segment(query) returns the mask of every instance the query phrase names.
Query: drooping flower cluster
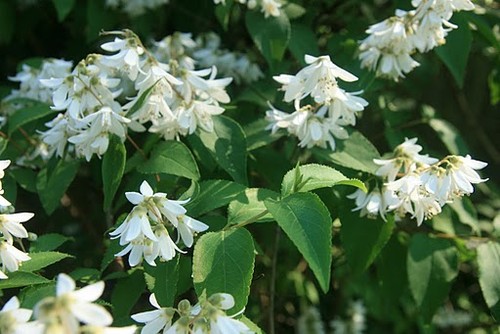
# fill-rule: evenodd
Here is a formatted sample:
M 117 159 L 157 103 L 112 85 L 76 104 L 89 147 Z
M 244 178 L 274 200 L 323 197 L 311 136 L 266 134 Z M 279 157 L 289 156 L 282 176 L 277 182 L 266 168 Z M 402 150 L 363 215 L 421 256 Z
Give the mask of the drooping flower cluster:
M 285 2 L 278 0 L 237 0 L 237 2 L 241 4 L 246 5 L 248 9 L 256 9 L 259 5 L 260 10 L 266 18 L 270 16 L 277 17 L 281 16 L 281 8 Z M 225 6 L 225 0 L 214 0 L 214 3 L 217 4 L 221 3 Z
M 65 274 L 59 274 L 56 283 L 56 295 L 52 297 L 46 297 L 39 301 L 32 310 L 20 308 L 18 297 L 12 297 L 4 306 L 0 313 L 0 330 L 2 334 L 20 334 L 24 333 L 37 334 L 55 333 L 74 334 L 100 334 L 104 333 L 127 334 L 133 334 L 136 330 L 136 326 L 118 328 L 108 327 L 112 324 L 113 319 L 109 312 L 102 306 L 94 302 L 102 295 L 104 288 L 104 282 L 102 281 L 89 285 L 77 290 L 74 280 Z M 33 320 L 29 321 L 33 316 Z
M 186 247 L 192 247 L 194 240 L 194 234 L 208 229 L 207 225 L 186 215 L 186 209 L 182 206 L 190 200 L 180 201 L 168 200 L 165 193 L 154 193 L 151 186 L 144 180 L 140 187 L 140 193 L 134 192 L 126 192 L 126 197 L 134 206 L 122 224 L 110 234 L 113 239 L 118 238 L 121 246 L 127 246 L 115 256 L 122 256 L 129 254 L 129 265 L 135 266 L 141 263 L 143 259 L 152 266 L 156 266 L 155 260 L 159 257 L 161 261 L 169 261 L 178 253 L 184 253 L 169 236 L 173 229 L 177 229 L 177 243 L 180 238 Z
M 324 148 L 328 146 L 334 151 L 336 146 L 335 139 L 348 139 L 348 133 L 345 127 L 356 125 L 356 116 L 368 105 L 367 101 L 353 93 L 347 92 L 338 86 L 338 79 L 349 82 L 357 81 L 357 77 L 339 67 L 332 62 L 329 56 L 314 57 L 306 54 L 305 60 L 308 65 L 295 75 L 282 74 L 273 78 L 283 85 L 281 89 L 285 91 L 284 102 L 294 102 L 295 111 L 290 115 L 271 106 L 271 110 L 267 111 L 266 118 L 270 123 L 269 128 L 274 133 L 281 129 L 286 129 L 290 135 L 296 136 L 300 141 L 298 146 L 310 148 L 317 145 Z M 311 98 L 310 104 L 302 105 L 304 99 Z
M 35 214 L 26 212 L 20 213 L 4 213 L 6 208 L 7 207 L 11 206 L 11 203 L 3 197 L 4 192 L 1 180 L 5 174 L 5 170 L 10 164 L 10 160 L 1 160 L 0 163 L 0 232 L 0 279 L 8 279 L 7 272 L 14 272 L 18 270 L 21 263 L 30 260 L 30 258 L 28 254 L 18 249 L 14 245 L 15 238 L 23 239 L 24 238 L 28 238 L 28 232 L 22 224 L 32 218 Z
M 348 317 L 343 319 L 337 315 L 334 320 L 329 323 L 334 333 L 345 334 L 360 334 L 365 333 L 367 328 L 366 319 L 366 308 L 362 300 L 352 301 L 351 302 L 347 313 Z
M 205 333 L 220 334 L 247 334 L 254 333 L 246 324 L 226 314 L 226 311 L 234 307 L 235 303 L 233 296 L 226 293 L 217 293 L 206 299 L 201 300 L 198 304 L 192 306 L 188 300 L 184 300 L 180 301 L 177 308 L 167 307 L 161 307 L 158 303 L 154 294 L 150 295 L 150 303 L 157 309 L 152 311 L 148 311 L 132 315 L 132 319 L 137 322 L 145 324 L 141 331 L 141 334 L 156 334 L 161 332 L 165 334 L 186 333 L 196 333 L 201 334 Z M 177 320 L 173 322 L 175 316 L 178 316 Z
M 384 219 L 387 212 L 395 212 L 397 218 L 403 217 L 408 213 L 421 225 L 424 219 L 428 219 L 441 212 L 443 206 L 465 195 L 471 194 L 474 190 L 473 184 L 484 182 L 488 179 L 482 179 L 476 171 L 485 167 L 487 163 L 472 159 L 468 154 L 466 157 L 450 155 L 440 160 L 419 153 L 422 149 L 421 145 L 416 144 L 417 138 L 407 140 L 395 148 L 392 159 L 377 159 L 373 161 L 381 167 L 375 173 L 385 181 L 381 187 L 376 187 L 367 194 L 359 190 L 348 197 L 355 199 L 356 205 L 355 210 L 360 210 L 362 216 L 366 215 L 373 216 L 380 214 Z
M 297 320 L 296 331 L 294 332 L 299 333 L 323 334 L 327 333 L 318 308 L 313 306 L 309 306 L 299 317 Z
M 106 0 L 106 6 L 116 9 L 119 8 L 130 16 L 133 17 L 143 14 L 148 10 L 152 10 L 162 6 L 169 3 L 169 0 Z
M 359 43 L 361 66 L 367 68 L 372 71 L 376 71 L 377 75 L 389 78 L 398 81 L 420 64 L 411 57 L 416 52 L 426 52 L 445 43 L 445 39 L 449 31 L 458 27 L 449 21 L 454 12 L 464 10 L 473 10 L 474 6 L 470 0 L 412 0 L 412 4 L 415 9 L 410 11 L 396 10 L 395 16 L 373 25 L 366 31 L 370 35 Z

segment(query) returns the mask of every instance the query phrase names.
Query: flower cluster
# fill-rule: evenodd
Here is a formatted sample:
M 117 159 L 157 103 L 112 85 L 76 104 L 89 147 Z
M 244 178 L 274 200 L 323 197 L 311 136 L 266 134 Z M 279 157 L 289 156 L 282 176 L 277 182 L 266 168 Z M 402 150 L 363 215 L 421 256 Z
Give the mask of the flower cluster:
M 104 289 L 104 282 L 102 281 L 89 285 L 77 290 L 74 280 L 65 274 L 59 274 L 56 283 L 56 295 L 52 297 L 45 297 L 36 304 L 33 310 L 20 308 L 20 304 L 18 298 L 14 296 L 6 303 L 0 312 L 0 333 L 5 334 L 18 334 L 27 333 L 36 334 L 53 333 L 76 334 L 100 334 L 104 333 L 127 334 L 133 334 L 136 330 L 136 326 L 117 328 L 109 327 L 113 321 L 112 315 L 102 306 L 94 303 L 102 294 Z M 29 322 L 33 315 L 34 320 Z
M 449 21 L 455 11 L 470 10 L 475 8 L 470 0 L 412 0 L 412 4 L 415 9 L 410 11 L 396 10 L 395 16 L 373 25 L 366 31 L 370 35 L 359 43 L 361 66 L 376 72 L 380 76 L 388 77 L 396 81 L 419 65 L 411 56 L 416 52 L 426 52 L 444 43 L 448 32 L 458 27 Z
M 284 74 L 273 77 L 276 81 L 283 85 L 281 89 L 285 91 L 284 102 L 294 102 L 295 111 L 290 115 L 271 106 L 271 110 L 267 111 L 266 118 L 270 123 L 269 128 L 274 133 L 280 129 L 287 129 L 288 133 L 295 136 L 300 140 L 299 146 L 309 148 L 315 146 L 325 147 L 329 146 L 334 151 L 336 146 L 335 139 L 348 139 L 348 133 L 345 127 L 356 125 L 356 118 L 368 103 L 362 98 L 346 91 L 339 87 L 337 79 L 349 82 L 357 81 L 357 77 L 337 66 L 331 61 L 329 56 L 314 57 L 306 54 L 305 60 L 308 65 L 295 75 L 288 75 Z M 311 97 L 311 104 L 301 105 L 304 99 Z
M 141 330 L 141 334 L 156 334 L 161 332 L 165 334 L 184 333 L 198 333 L 239 334 L 237 333 L 246 334 L 254 333 L 242 322 L 226 314 L 226 311 L 234 307 L 235 303 L 234 299 L 231 294 L 223 293 L 217 293 L 206 299 L 202 299 L 198 304 L 192 306 L 188 300 L 184 300 L 180 301 L 177 308 L 167 307 L 161 307 L 158 303 L 154 294 L 150 295 L 150 303 L 157 309 L 152 311 L 148 311 L 132 315 L 132 319 L 137 322 L 146 324 Z M 172 321 L 177 314 L 178 317 L 176 321 Z
M 256 9 L 258 5 L 261 11 L 267 19 L 268 16 L 279 17 L 281 14 L 281 8 L 284 4 L 279 0 L 237 0 L 237 2 L 241 4 L 246 5 L 248 9 Z M 214 0 L 214 3 L 217 4 L 221 3 L 225 6 L 225 0 Z
M 421 145 L 416 144 L 417 138 L 407 140 L 395 148 L 392 159 L 375 159 L 374 162 L 380 166 L 375 175 L 382 177 L 384 182 L 381 187 L 376 187 L 367 194 L 359 190 L 348 197 L 355 199 L 356 206 L 355 210 L 360 210 L 362 216 L 366 215 L 373 216 L 380 214 L 384 219 L 387 212 L 395 212 L 397 218 L 403 217 L 408 213 L 417 220 L 418 225 L 422 224 L 424 219 L 428 219 L 441 212 L 442 206 L 462 196 L 471 194 L 474 190 L 473 185 L 486 181 L 488 179 L 482 179 L 476 171 L 485 167 L 487 163 L 475 160 L 468 155 L 464 157 L 460 156 L 450 155 L 440 160 L 419 153 L 422 149 Z
M 360 334 L 365 332 L 367 328 L 366 321 L 366 308 L 362 300 L 356 301 L 351 301 L 348 311 L 348 319 L 343 319 L 338 316 L 336 316 L 334 320 L 330 322 L 330 325 L 333 330 L 333 333 L 346 334 Z
M 148 10 L 152 10 L 159 7 L 169 3 L 169 0 L 106 0 L 106 6 L 114 9 L 119 8 L 130 16 L 133 17 L 138 16 L 144 14 Z
M 120 246 L 127 246 L 115 256 L 123 256 L 129 253 L 129 265 L 135 266 L 141 263 L 143 259 L 152 266 L 156 266 L 155 261 L 159 256 L 161 261 L 169 261 L 175 256 L 176 252 L 184 253 L 170 237 L 169 229 L 177 229 L 177 243 L 180 238 L 186 247 L 192 247 L 194 240 L 194 234 L 208 229 L 207 225 L 186 215 L 186 209 L 182 206 L 190 200 L 179 201 L 168 200 L 165 193 L 154 193 L 150 185 L 145 180 L 140 187 L 140 193 L 134 192 L 126 192 L 126 197 L 134 206 L 122 224 L 110 234 L 112 238 L 119 238 Z
M 0 207 L 2 208 L 0 216 L 0 261 L 1 265 L 0 274 L 0 279 L 8 279 L 6 272 L 14 272 L 18 270 L 21 263 L 30 260 L 30 258 L 28 254 L 16 248 L 13 244 L 14 242 L 14 238 L 28 238 L 28 233 L 24 226 L 21 223 L 25 222 L 32 218 L 35 214 L 26 212 L 20 213 L 3 213 L 5 208 L 11 206 L 11 203 L 3 197 L 4 192 L 1 181 L 5 174 L 5 170 L 10 164 L 10 160 L 0 160 Z

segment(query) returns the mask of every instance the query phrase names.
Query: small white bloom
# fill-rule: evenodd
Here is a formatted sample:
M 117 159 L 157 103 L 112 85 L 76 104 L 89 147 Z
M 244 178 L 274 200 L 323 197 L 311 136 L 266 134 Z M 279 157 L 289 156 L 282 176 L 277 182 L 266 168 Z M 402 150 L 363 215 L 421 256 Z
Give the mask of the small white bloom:
M 15 296 L 8 300 L 0 311 L 0 333 L 5 334 L 11 334 L 20 333 L 19 328 L 24 324 L 28 322 L 32 315 L 32 311 L 28 309 L 20 308 L 20 304 L 18 298 Z
M 31 259 L 28 254 L 19 250 L 12 245 L 5 241 L 0 241 L 0 259 L 2 267 L 1 271 L 4 273 L 6 272 L 14 272 L 18 270 L 21 263 L 27 261 Z M 7 278 L 2 276 L 1 278 Z
M 280 9 L 282 5 L 281 3 L 276 0 L 262 0 L 261 5 L 262 9 L 261 10 L 264 14 L 265 18 L 272 16 L 276 17 L 280 16 Z
M 3 235 L 7 242 L 11 244 L 13 243 L 13 236 L 19 238 L 27 238 L 28 234 L 27 230 L 19 223 L 25 222 L 32 218 L 35 215 L 32 213 L 15 213 L 13 214 L 0 214 L 0 231 Z
M 162 308 L 158 303 L 154 294 L 150 294 L 149 300 L 152 306 L 156 308 L 156 310 L 143 312 L 131 315 L 132 319 L 137 322 L 143 323 L 146 325 L 141 329 L 141 334 L 156 334 L 162 331 L 165 333 L 170 328 L 172 323 L 172 319 L 175 314 L 175 310 L 172 308 Z

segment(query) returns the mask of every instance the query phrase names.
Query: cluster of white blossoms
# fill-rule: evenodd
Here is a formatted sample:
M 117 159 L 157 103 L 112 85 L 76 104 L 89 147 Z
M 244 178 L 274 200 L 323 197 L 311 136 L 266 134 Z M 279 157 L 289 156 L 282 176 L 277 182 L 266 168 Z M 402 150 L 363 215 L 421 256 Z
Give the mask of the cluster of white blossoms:
M 475 8 L 471 0 L 412 0 L 412 4 L 415 9 L 410 11 L 396 10 L 395 16 L 373 25 L 366 31 L 370 35 L 360 42 L 360 56 L 361 66 L 376 72 L 380 76 L 387 77 L 397 81 L 420 64 L 411 57 L 416 52 L 426 52 L 444 43 L 448 32 L 458 27 L 449 21 L 455 11 L 471 10 Z
M 419 153 L 422 149 L 421 145 L 416 144 L 417 138 L 409 139 L 395 148 L 392 158 L 388 159 L 375 159 L 374 162 L 380 166 L 375 175 L 383 178 L 383 186 L 372 189 L 368 194 L 358 190 L 348 197 L 355 199 L 356 206 L 355 210 L 360 210 L 361 215 L 375 216 L 379 214 L 384 218 L 387 212 L 394 212 L 397 218 L 402 218 L 408 213 L 421 225 L 424 219 L 429 219 L 440 213 L 444 205 L 464 196 L 471 194 L 474 190 L 473 184 L 477 184 L 488 180 L 482 179 L 476 171 L 485 167 L 487 163 L 472 159 L 469 155 L 465 156 L 450 155 L 440 160 Z
M 175 244 L 181 239 L 185 247 L 192 247 L 194 240 L 194 234 L 208 229 L 207 225 L 186 215 L 186 209 L 182 206 L 190 200 L 179 201 L 168 200 L 165 193 L 154 193 L 152 187 L 144 180 L 140 186 L 140 193 L 134 192 L 126 192 L 126 197 L 134 206 L 122 224 L 110 234 L 113 239 L 118 238 L 121 246 L 127 246 L 115 256 L 129 255 L 128 259 L 130 266 L 136 266 L 141 263 L 143 259 L 152 266 L 156 266 L 155 261 L 159 256 L 160 261 L 169 261 L 178 253 L 185 253 Z M 177 242 L 173 241 L 169 234 L 174 228 L 177 232 Z
M 314 57 L 306 54 L 305 60 L 308 65 L 295 75 L 282 74 L 273 78 L 283 85 L 281 89 L 285 91 L 284 102 L 293 102 L 295 111 L 290 114 L 279 110 L 271 106 L 271 110 L 267 111 L 266 118 L 270 123 L 268 127 L 274 133 L 281 129 L 286 129 L 290 135 L 298 137 L 300 147 L 308 147 L 319 146 L 324 148 L 328 146 L 334 151 L 336 146 L 335 139 L 348 139 L 348 133 L 345 127 L 356 125 L 356 118 L 368 104 L 366 100 L 356 95 L 360 93 L 349 93 L 338 86 L 338 79 L 348 82 L 356 81 L 357 77 L 334 64 L 328 56 Z M 308 99 L 309 104 L 303 104 L 304 99 Z
M 56 295 L 52 297 L 45 297 L 36 304 L 33 310 L 21 308 L 18 298 L 14 296 L 5 304 L 0 312 L 0 334 L 51 334 L 55 333 L 68 334 L 134 334 L 137 326 L 131 326 L 118 328 L 108 327 L 112 324 L 113 319 L 109 312 L 102 306 L 94 302 L 102 295 L 104 288 L 104 282 L 102 281 L 89 285 L 77 290 L 74 280 L 65 274 L 59 274 L 56 283 Z
M 361 334 L 365 332 L 367 328 L 366 321 L 366 308 L 364 304 L 361 300 L 356 301 L 351 301 L 348 312 L 348 319 L 343 319 L 337 316 L 329 323 L 332 329 L 334 334 Z
M 319 311 L 315 306 L 309 306 L 299 317 L 297 320 L 296 328 L 295 332 L 299 334 L 301 333 L 318 334 L 326 334 L 326 330 Z
M 234 307 L 235 303 L 233 296 L 226 293 L 216 293 L 206 299 L 200 300 L 200 302 L 194 306 L 187 300 L 180 301 L 177 308 L 167 307 L 161 307 L 158 303 L 154 294 L 150 295 L 150 303 L 157 309 L 132 315 L 131 318 L 137 322 L 145 324 L 141 331 L 141 334 L 156 334 L 161 332 L 164 334 L 193 333 L 202 334 L 246 334 L 255 333 L 246 324 L 232 317 L 227 315 L 225 311 Z M 177 317 L 176 321 L 172 320 Z
M 11 161 L 9 160 L 0 160 L 0 213 L 1 211 L 0 217 L 0 279 L 8 279 L 6 272 L 14 272 L 18 270 L 21 263 L 30 260 L 30 258 L 28 254 L 18 249 L 14 245 L 15 238 L 19 239 L 28 238 L 28 232 L 22 224 L 32 218 L 35 214 L 26 212 L 20 213 L 2 213 L 8 210 L 11 204 L 8 200 L 3 197 L 4 191 L 1 180 L 5 174 L 5 169 L 10 165 Z
M 281 15 L 281 8 L 285 2 L 278 0 L 235 0 L 239 3 L 247 6 L 248 9 L 255 9 L 259 8 L 266 18 L 270 16 L 277 17 Z M 214 0 L 214 3 L 217 4 L 221 3 L 225 6 L 225 0 Z
M 137 16 L 144 14 L 148 10 L 152 10 L 169 3 L 169 0 L 106 0 L 106 6 L 114 9 L 119 8 L 130 16 L 132 17 Z

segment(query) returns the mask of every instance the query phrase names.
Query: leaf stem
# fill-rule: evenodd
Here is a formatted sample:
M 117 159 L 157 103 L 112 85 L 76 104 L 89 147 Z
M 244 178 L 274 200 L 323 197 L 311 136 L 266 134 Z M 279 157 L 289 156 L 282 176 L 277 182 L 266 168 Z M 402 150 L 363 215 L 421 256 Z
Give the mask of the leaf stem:
M 250 224 L 255 222 L 262 217 L 266 215 L 266 214 L 270 212 L 267 209 L 245 221 L 235 225 L 230 225 L 226 226 L 223 230 L 226 230 L 230 228 L 238 228 L 243 227 Z

